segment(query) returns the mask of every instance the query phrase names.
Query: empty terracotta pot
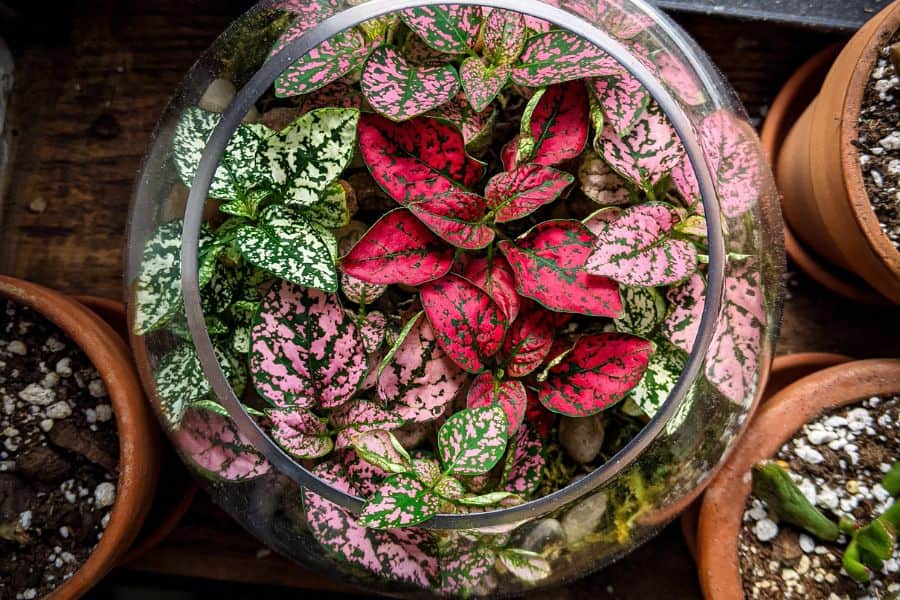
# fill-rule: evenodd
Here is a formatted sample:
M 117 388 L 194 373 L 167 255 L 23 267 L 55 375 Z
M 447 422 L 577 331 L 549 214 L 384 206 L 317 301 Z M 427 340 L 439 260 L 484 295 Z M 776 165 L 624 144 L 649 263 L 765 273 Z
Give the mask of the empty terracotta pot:
M 704 595 L 709 600 L 739 600 L 744 598 L 738 555 L 739 535 L 745 506 L 751 491 L 750 470 L 755 463 L 770 458 L 808 422 L 831 410 L 851 404 L 874 395 L 900 392 L 900 359 L 875 359 L 841 364 L 807 376 L 780 391 L 758 412 L 749 429 L 711 485 L 707 488 L 701 509 L 698 533 L 698 571 Z
M 816 99 L 806 110 L 790 131 L 777 160 L 776 176 L 784 197 L 783 210 L 789 225 L 804 243 L 834 264 L 855 273 L 886 298 L 900 304 L 900 253 L 882 230 L 865 189 L 858 151 L 853 142 L 858 139 L 858 120 L 868 80 L 881 48 L 888 42 L 900 25 L 900 2 L 895 1 L 866 24 L 847 44 L 832 67 Z
M 116 419 L 119 441 L 119 473 L 116 498 L 108 525 L 93 552 L 70 579 L 46 597 L 55 600 L 69 600 L 82 596 L 104 576 L 130 547 L 138 534 L 152 504 L 159 473 L 159 436 L 154 419 L 146 402 L 128 348 L 122 339 L 108 324 L 86 307 L 72 299 L 42 286 L 5 276 L 0 276 L 0 296 L 30 308 L 57 326 L 81 349 L 97 370 L 107 389 Z

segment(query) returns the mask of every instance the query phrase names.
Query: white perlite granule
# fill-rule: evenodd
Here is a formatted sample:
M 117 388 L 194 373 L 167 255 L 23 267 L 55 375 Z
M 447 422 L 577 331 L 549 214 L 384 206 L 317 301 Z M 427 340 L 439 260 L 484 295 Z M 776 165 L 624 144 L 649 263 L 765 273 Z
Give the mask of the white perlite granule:
M 766 518 L 757 521 L 754 527 L 754 532 L 758 539 L 763 542 L 769 541 L 775 538 L 778 534 L 779 529 L 776 523 L 770 519 Z
M 45 406 L 51 403 L 55 398 L 54 392 L 37 384 L 32 383 L 18 393 L 18 397 L 22 400 L 30 404 L 41 406 Z
M 95 502 L 96 506 L 102 508 L 111 506 L 114 504 L 116 495 L 116 489 L 114 484 L 109 482 L 103 482 L 97 486 L 94 492 Z

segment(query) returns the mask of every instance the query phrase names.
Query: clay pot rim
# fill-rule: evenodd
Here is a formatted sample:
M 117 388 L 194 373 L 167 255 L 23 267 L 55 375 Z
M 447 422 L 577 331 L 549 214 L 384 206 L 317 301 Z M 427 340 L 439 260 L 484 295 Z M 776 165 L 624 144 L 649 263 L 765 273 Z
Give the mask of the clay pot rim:
M 773 102 L 761 129 L 760 136 L 761 145 L 766 153 L 771 165 L 775 165 L 791 125 L 787 120 L 792 109 L 801 99 L 802 90 L 814 84 L 819 88 L 826 75 L 830 67 L 842 49 L 843 44 L 835 44 L 820 51 L 798 68 L 785 83 Z M 825 287 L 854 301 L 868 304 L 891 305 L 889 301 L 854 274 L 830 264 L 804 245 L 796 236 L 785 218 L 784 223 L 785 249 L 792 262 L 811 278 Z
M 896 278 L 900 279 L 900 252 L 883 231 L 873 208 L 864 182 L 862 170 L 859 160 L 859 151 L 852 142 L 858 139 L 859 133 L 858 123 L 867 84 L 880 52 L 881 47 L 900 29 L 900 2 L 895 2 L 886 9 L 887 14 L 867 38 L 864 50 L 856 62 L 843 102 L 840 135 L 841 160 L 844 184 L 850 201 L 849 203 L 858 225 L 872 250 L 893 273 Z
M 698 570 L 705 597 L 736 599 L 744 597 L 738 558 L 739 536 L 744 508 L 750 493 L 749 469 L 754 463 L 771 457 L 807 423 L 829 410 L 853 404 L 869 396 L 900 392 L 900 359 L 871 359 L 837 365 L 800 379 L 777 394 L 760 410 L 750 427 L 715 480 L 707 489 L 701 510 L 698 532 Z
M 71 578 L 48 594 L 46 598 L 67 599 L 81 596 L 115 566 L 117 559 L 128 549 L 145 517 L 153 497 L 159 472 L 159 435 L 153 435 L 153 418 L 144 399 L 132 362 L 122 357 L 130 356 L 127 347 L 118 334 L 87 307 L 64 295 L 39 285 L 0 274 L 0 296 L 30 308 L 54 324 L 81 349 L 97 370 L 106 387 L 115 414 L 119 444 L 119 473 L 116 489 L 116 500 L 110 512 L 109 522 L 102 536 L 89 556 Z

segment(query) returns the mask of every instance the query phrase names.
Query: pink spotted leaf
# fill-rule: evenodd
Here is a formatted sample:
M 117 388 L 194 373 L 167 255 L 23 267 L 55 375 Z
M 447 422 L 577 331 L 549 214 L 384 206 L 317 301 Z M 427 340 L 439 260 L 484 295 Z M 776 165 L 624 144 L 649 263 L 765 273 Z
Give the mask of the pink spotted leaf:
M 416 65 L 409 62 L 394 47 L 382 46 L 373 51 L 366 62 L 362 74 L 360 85 L 365 97 L 376 111 L 394 121 L 404 121 L 423 114 L 453 98 L 459 89 L 460 85 L 456 69 L 450 64 L 432 67 Z
M 618 136 L 623 137 L 629 134 L 636 123 L 640 120 L 650 101 L 651 97 L 647 89 L 625 69 L 621 68 L 617 75 L 594 79 L 592 88 L 607 122 Z
M 468 372 L 475 373 L 484 368 L 484 360 L 494 355 L 499 350 L 507 325 L 507 320 L 503 312 L 489 294 L 461 276 L 451 274 L 420 287 L 421 300 L 426 315 L 434 330 L 437 341 L 451 359 Z
M 466 59 L 460 66 L 460 76 L 463 89 L 473 109 L 478 112 L 486 110 L 503 88 L 507 81 L 510 69 L 505 65 L 486 65 L 480 57 L 474 56 Z
M 346 402 L 355 393 L 367 370 L 366 358 L 354 320 L 345 315 L 336 296 L 283 281 L 274 285 L 262 301 L 256 321 L 251 332 L 250 371 L 258 392 L 269 402 L 278 408 L 307 408 L 311 407 L 334 408 Z
M 362 318 L 358 320 L 357 325 L 363 344 L 364 349 L 367 354 L 371 354 L 378 350 L 384 340 L 387 326 L 387 319 L 384 314 L 379 311 L 373 311 L 368 313 Z M 351 318 L 355 318 L 354 314 L 350 313 Z
M 337 34 L 312 50 L 293 64 L 279 76 L 275 83 L 276 96 L 281 97 L 297 96 L 313 92 L 339 79 L 352 70 L 360 67 L 366 59 L 371 48 L 362 34 L 357 29 L 349 29 Z M 301 19 L 285 32 L 276 43 L 271 54 L 276 53 L 307 31 L 309 25 Z
M 516 167 L 513 171 L 498 174 L 489 181 L 485 193 L 488 204 L 493 212 L 496 222 L 507 222 L 525 217 L 544 205 L 550 204 L 560 197 L 574 181 L 574 176 L 547 166 L 531 163 Z
M 601 76 L 611 73 L 617 64 L 610 56 L 588 41 L 574 34 L 560 30 L 556 30 L 534 36 L 528 39 L 518 62 L 512 71 L 511 78 L 514 83 L 530 87 L 541 87 L 569 81 Z
M 518 319 L 511 324 L 504 342 L 503 354 L 506 358 L 505 367 L 508 374 L 513 377 L 524 377 L 539 367 L 547 356 L 554 340 L 556 321 L 553 314 L 530 301 L 523 309 Z
M 312 534 L 325 551 L 326 555 L 338 561 L 362 568 L 389 581 L 411 584 L 426 588 L 438 585 L 440 580 L 437 548 L 433 536 L 425 530 L 417 528 L 409 528 L 384 531 L 369 529 L 364 526 L 348 511 L 309 491 L 303 491 L 303 499 L 307 518 Z M 365 471 L 365 464 L 358 460 L 348 460 L 354 453 L 344 453 L 345 460 L 339 461 L 333 459 L 316 466 L 313 471 L 315 475 L 341 491 L 355 495 L 370 495 L 370 491 L 363 488 L 360 478 L 351 474 L 362 467 Z
M 402 204 L 415 200 L 424 199 L 462 187 L 472 187 L 482 176 L 485 165 L 468 156 L 464 138 L 454 126 L 436 119 L 421 118 L 399 125 L 376 115 L 366 114 L 361 117 L 358 129 L 360 150 L 372 175 L 378 183 L 393 199 Z
M 706 117 L 701 126 L 700 139 L 713 172 L 713 176 L 717 179 L 719 196 L 723 214 L 727 217 L 734 218 L 745 213 L 756 204 L 759 197 L 763 173 L 766 168 L 758 148 L 758 142 L 755 134 L 750 126 L 725 110 L 721 110 Z
M 360 109 L 362 101 L 362 95 L 349 80 L 348 76 L 311 93 L 305 94 L 295 116 L 299 116 L 320 108 L 347 108 Z M 280 131 L 284 127 L 275 127 Z M 286 126 L 289 122 L 283 124 Z
M 686 208 L 700 215 L 704 215 L 704 207 L 701 201 L 701 195 L 695 172 L 686 153 L 680 163 L 672 170 L 671 175 L 673 186 L 680 196 Z
M 485 19 L 482 35 L 485 57 L 492 65 L 511 65 L 518 59 L 526 43 L 527 35 L 526 18 L 520 13 L 498 9 L 492 9 Z
M 205 410 L 190 409 L 184 414 L 179 429 L 175 432 L 177 447 L 185 454 L 191 466 L 213 478 L 228 481 L 244 481 L 264 475 L 271 470 L 271 465 L 240 433 L 232 420 L 219 414 Z
M 303 460 L 317 458 L 327 454 L 333 449 L 333 442 L 326 428 L 326 420 L 319 417 L 307 410 L 300 409 L 282 410 L 278 409 L 267 412 L 267 417 L 271 423 L 270 434 L 277 444 L 296 460 Z
M 617 317 L 621 314 L 622 307 L 617 284 L 608 278 L 590 275 L 583 267 L 594 245 L 594 236 L 581 222 L 564 220 L 542 222 L 514 242 L 504 241 L 498 245 L 515 273 L 517 291 L 522 295 L 535 300 L 550 310 L 582 314 L 590 316 Z
M 545 407 L 554 412 L 573 417 L 591 416 L 619 402 L 642 378 L 654 349 L 652 342 L 628 334 L 603 333 L 581 337 L 572 349 L 556 366 L 550 368 L 549 375 L 539 388 L 539 400 Z
M 623 209 L 618 207 L 606 207 L 596 211 L 584 219 L 583 223 L 590 232 L 598 237 L 611 223 L 615 221 L 621 216 Z
M 684 156 L 684 149 L 674 129 L 656 104 L 651 102 L 639 120 L 634 123 L 628 135 L 622 137 L 609 122 L 595 140 L 595 151 L 601 156 L 621 175 L 636 185 L 649 189 L 679 164 Z
M 657 68 L 657 72 L 661 80 L 682 100 L 687 104 L 693 106 L 703 104 L 706 98 L 700 83 L 690 68 L 679 58 L 669 51 L 662 51 L 653 54 L 653 61 Z
M 438 51 L 450 54 L 460 54 L 468 52 L 475 44 L 482 22 L 482 9 L 478 6 L 467 6 L 446 4 L 407 9 L 401 12 L 401 17 L 408 27 L 417 34 L 429 46 Z
M 691 352 L 699 329 L 705 302 L 706 292 L 706 282 L 702 274 L 696 272 L 687 280 L 679 285 L 670 287 L 666 293 L 666 298 L 670 307 L 668 314 L 662 326 L 662 334 L 677 347 L 686 352 Z
M 514 274 L 505 259 L 501 256 L 494 256 L 489 262 L 487 258 L 472 259 L 465 267 L 462 273 L 463 277 L 487 293 L 494 301 L 503 313 L 508 323 L 514 322 L 519 312 L 520 298 L 515 289 L 515 283 Z
M 380 298 L 387 289 L 387 285 L 372 284 L 342 272 L 340 276 L 340 287 L 347 299 L 358 304 L 369 304 Z
M 384 364 L 378 379 L 378 395 L 384 405 L 408 422 L 426 422 L 442 416 L 466 380 L 466 373 L 451 360 L 436 340 L 434 331 L 428 319 L 421 317 L 416 319 L 405 337 L 401 334 L 402 340 Z
M 462 134 L 465 145 L 467 149 L 474 152 L 491 142 L 493 133 L 492 129 L 496 118 L 496 111 L 490 106 L 479 112 L 472 108 L 465 91 L 460 91 L 457 96 L 435 110 L 425 115 L 441 121 L 446 121 L 452 124 Z
M 384 409 L 376 402 L 365 399 L 358 399 L 347 403 L 330 415 L 330 422 L 333 428 L 338 431 L 335 441 L 335 447 L 340 449 L 352 446 L 354 439 L 363 433 L 375 430 L 392 430 L 402 426 L 405 422 L 392 412 Z
M 360 523 L 367 527 L 377 529 L 390 529 L 416 526 L 426 521 L 438 512 L 441 502 L 441 498 L 425 487 L 423 483 L 417 480 L 414 475 L 402 473 L 392 475 L 385 479 L 373 496 L 368 499 L 360 514 Z
M 467 597 L 475 595 L 480 589 L 490 589 L 490 580 L 493 576 L 496 557 L 493 550 L 461 534 L 454 532 L 440 544 L 440 554 L 441 594 L 457 597 Z
M 497 405 L 502 408 L 508 421 L 508 436 L 512 437 L 519 428 L 524 418 L 527 402 L 526 390 L 522 382 L 518 380 L 497 380 L 491 372 L 485 372 L 476 377 L 472 383 L 467 396 L 467 408 L 477 408 Z
M 508 424 L 504 411 L 499 406 L 465 409 L 454 414 L 440 428 L 437 438 L 438 452 L 445 472 L 458 475 L 479 475 L 490 471 L 501 459 L 506 449 Z
M 441 240 L 407 209 L 397 209 L 385 215 L 368 231 L 342 260 L 340 265 L 343 272 L 366 282 L 379 285 L 394 284 L 419 285 L 442 276 L 451 269 L 454 251 Z
M 528 161 L 542 165 L 553 166 L 580 155 L 586 143 L 589 131 L 589 105 L 587 92 L 582 82 L 577 81 L 553 86 L 543 90 L 538 91 L 529 102 L 522 117 L 520 134 L 518 144 L 517 162 L 522 163 Z
M 515 436 L 510 438 L 510 446 L 504 466 L 502 478 L 502 489 L 528 498 L 536 492 L 543 480 L 543 472 L 546 462 L 543 449 L 543 442 L 531 426 L 526 425 L 520 428 Z
M 583 17 L 589 22 L 597 25 L 614 37 L 623 40 L 631 39 L 654 25 L 654 21 L 647 15 L 624 6 L 622 0 L 563 0 L 562 4 L 564 8 Z
M 425 199 L 413 201 L 407 205 L 410 211 L 435 234 L 453 246 L 469 250 L 482 249 L 494 240 L 495 231 L 483 221 L 486 210 L 486 200 L 479 195 L 459 190 L 453 190 Z
M 684 280 L 695 272 L 698 264 L 696 247 L 689 241 L 672 238 L 673 229 L 681 221 L 677 211 L 666 205 L 658 203 L 645 203 L 625 210 L 620 217 L 598 235 L 593 251 L 587 261 L 585 268 L 591 274 L 608 277 L 625 285 L 638 286 L 656 286 L 673 284 Z

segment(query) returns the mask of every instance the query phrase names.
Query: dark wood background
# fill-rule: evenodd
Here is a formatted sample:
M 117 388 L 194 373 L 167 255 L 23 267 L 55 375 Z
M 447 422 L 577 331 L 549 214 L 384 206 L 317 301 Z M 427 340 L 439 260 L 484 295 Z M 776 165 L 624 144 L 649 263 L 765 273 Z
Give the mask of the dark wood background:
M 157 117 L 187 69 L 218 33 L 250 3 L 233 0 L 141 0 L 122 2 L 96 0 L 63 3 L 65 7 L 21 2 L 14 13 L 0 14 L 3 35 L 12 47 L 16 62 L 15 85 L 7 126 L 12 147 L 0 210 L 0 272 L 29 279 L 67 292 L 122 298 L 122 248 L 131 188 Z M 277 598 L 282 591 L 261 584 L 290 585 L 310 584 L 323 591 L 337 588 L 274 556 L 256 556 L 262 545 L 241 532 L 202 498 L 189 519 L 166 544 L 142 561 L 114 574 L 93 596 L 100 598 L 127 597 L 141 589 L 157 597 Z M 731 21 L 713 17 L 685 15 L 676 18 L 698 41 L 735 86 L 753 119 L 761 120 L 769 103 L 792 71 L 815 52 L 842 39 L 840 35 L 778 25 Z M 787 275 L 788 293 L 778 354 L 806 351 L 833 351 L 859 358 L 899 355 L 900 312 L 895 308 L 860 307 L 840 298 L 798 273 Z M 581 598 L 687 599 L 700 597 L 694 567 L 676 525 L 671 527 L 653 542 L 603 572 L 543 596 L 557 600 Z M 253 588 L 233 584 L 221 585 L 198 579 L 160 578 L 150 572 L 257 583 Z M 43 202 L 47 207 L 39 213 L 32 209 Z

